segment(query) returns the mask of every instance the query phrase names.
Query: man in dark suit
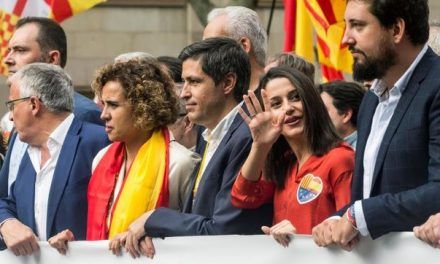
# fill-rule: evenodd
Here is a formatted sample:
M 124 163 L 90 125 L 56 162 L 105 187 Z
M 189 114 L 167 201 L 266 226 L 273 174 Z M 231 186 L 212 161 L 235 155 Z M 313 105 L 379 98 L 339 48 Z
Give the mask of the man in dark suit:
M 8 68 L 9 74 L 11 75 L 29 63 L 38 62 L 48 63 L 58 65 L 64 68 L 67 61 L 67 43 L 65 33 L 61 26 L 51 19 L 39 17 L 26 17 L 21 19 L 17 22 L 16 29 L 8 44 L 8 53 L 4 61 Z M 12 134 L 9 146 L 5 161 L 0 172 L 0 197 L 6 197 L 12 184 L 16 178 L 19 165 L 26 149 L 27 145 L 17 139 L 17 134 Z M 100 110 L 94 102 L 81 94 L 74 92 L 74 115 L 80 120 L 102 125 L 104 124 L 100 117 Z
M 255 210 L 244 210 L 233 207 L 230 194 L 232 186 L 238 173 L 250 150 L 252 139 L 248 127 L 238 113 L 242 97 L 249 86 L 250 67 L 248 57 L 240 45 L 235 41 L 229 38 L 210 38 L 192 44 L 183 49 L 179 57 L 183 62 L 183 69 L 182 74 L 184 81 L 181 97 L 186 101 L 186 109 L 190 120 L 196 124 L 206 127 L 203 136 L 207 142 L 200 167 L 194 173 L 192 182 L 193 192 L 187 198 L 183 213 L 166 208 L 160 208 L 146 213 L 134 222 L 129 228 L 126 247 L 135 256 L 140 255 L 138 243 L 143 236 L 158 237 L 231 234 L 254 234 L 261 233 L 260 226 L 272 223 L 272 205 L 267 205 Z M 152 243 L 148 237 L 140 241 L 141 248 L 147 248 L 146 243 Z M 148 256 L 152 256 L 152 251 L 141 251 Z
M 343 42 L 348 45 L 355 59 L 353 70 L 354 78 L 360 81 L 374 81 L 361 105 L 358 118 L 358 136 L 355 171 L 352 188 L 352 204 L 341 212 L 342 217 L 338 219 L 328 219 L 313 229 L 314 240 L 320 247 L 334 243 L 348 250 L 352 249 L 361 236 L 370 236 L 374 239 L 390 232 L 411 231 L 413 227 L 425 221 L 431 214 L 440 210 L 440 130 L 440 58 L 426 45 L 429 30 L 428 19 L 429 8 L 426 0 L 410 0 L 406 1 L 392 0 L 349 0 L 345 12 L 346 29 Z
M 58 66 L 42 63 L 34 63 L 26 66 L 9 78 L 10 94 L 7 104 L 10 111 L 10 117 L 14 122 L 18 136 L 21 140 L 29 145 L 21 163 L 18 176 L 8 197 L 0 199 L 0 248 L 6 246 L 17 255 L 27 255 L 38 249 L 37 240 L 46 240 L 52 236 L 66 229 L 70 229 L 76 239 L 85 239 L 87 212 L 87 188 L 91 172 L 92 161 L 97 152 L 105 146 L 108 141 L 103 127 L 78 120 L 73 113 L 73 85 L 69 76 Z

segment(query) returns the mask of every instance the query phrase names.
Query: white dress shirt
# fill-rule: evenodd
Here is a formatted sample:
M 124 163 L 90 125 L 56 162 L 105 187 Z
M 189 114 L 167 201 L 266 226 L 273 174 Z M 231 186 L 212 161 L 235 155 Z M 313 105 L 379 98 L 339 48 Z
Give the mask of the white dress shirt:
M 383 138 L 396 107 L 416 67 L 428 49 L 426 44 L 421 51 L 403 75 L 398 80 L 390 90 L 386 91 L 387 88 L 382 80 L 376 79 L 370 89 L 378 96 L 379 102 L 377 106 L 372 120 L 372 124 L 369 136 L 365 147 L 363 163 L 364 172 L 363 177 L 363 198 L 365 199 L 370 197 L 373 180 L 373 175 L 377 159 L 378 152 L 382 142 Z M 357 227 L 360 233 L 364 236 L 370 235 L 369 233 L 365 219 L 361 200 L 357 200 L 354 205 L 354 209 Z
M 49 150 L 50 156 L 44 165 L 40 168 L 41 160 L 41 152 L 39 148 L 31 146 L 28 147 L 28 152 L 31 162 L 36 173 L 34 204 L 34 213 L 38 237 L 43 241 L 47 240 L 47 229 L 46 231 L 47 222 L 48 202 L 54 171 L 57 164 L 61 149 L 68 131 L 73 121 L 74 115 L 70 114 L 50 135 L 46 144 Z
M 209 143 L 206 150 L 205 156 L 202 158 L 206 159 L 201 163 L 200 172 L 203 178 L 203 173 L 221 142 L 229 130 L 238 112 L 238 109 L 242 106 L 239 104 L 231 110 L 217 125 L 213 130 L 205 129 L 202 134 L 205 141 Z

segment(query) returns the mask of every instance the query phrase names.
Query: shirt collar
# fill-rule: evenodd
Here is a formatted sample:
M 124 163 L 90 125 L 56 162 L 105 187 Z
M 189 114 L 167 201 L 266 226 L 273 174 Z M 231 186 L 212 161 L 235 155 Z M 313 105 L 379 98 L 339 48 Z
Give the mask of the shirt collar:
M 57 144 L 62 145 L 64 141 L 68 131 L 73 121 L 74 115 L 73 113 L 70 113 L 60 124 L 54 131 L 50 134 L 49 139 L 57 143 Z
M 239 107 L 241 107 L 241 104 L 239 104 L 231 110 L 216 126 L 211 132 L 209 129 L 205 129 L 202 134 L 204 140 L 208 142 L 212 142 L 217 140 L 223 138 L 223 137 L 229 129 L 233 122 L 238 111 Z
M 428 45 L 426 43 L 419 53 L 410 66 L 400 78 L 396 82 L 392 88 L 390 89 L 390 93 L 403 93 L 416 67 L 424 56 L 428 49 Z M 387 88 L 383 80 L 379 79 L 375 79 L 370 89 L 374 93 L 379 97 L 379 101 L 383 101 L 388 99 L 389 94 L 385 92 Z
M 344 141 L 348 143 L 349 145 L 353 145 L 354 143 L 357 139 L 357 130 L 355 130 L 355 131 L 346 137 L 345 136 Z

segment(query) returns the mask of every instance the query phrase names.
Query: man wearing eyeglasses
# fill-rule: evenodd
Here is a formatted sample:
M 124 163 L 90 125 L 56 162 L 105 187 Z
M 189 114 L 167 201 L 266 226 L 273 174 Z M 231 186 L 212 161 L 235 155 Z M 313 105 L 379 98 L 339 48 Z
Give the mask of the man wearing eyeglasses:
M 99 150 L 105 147 L 108 141 L 103 127 L 85 122 L 80 121 L 73 113 L 73 87 L 71 79 L 59 66 L 43 63 L 33 63 L 24 67 L 9 78 L 8 83 L 10 90 L 9 101 L 5 103 L 10 111 L 10 118 L 14 122 L 19 139 L 29 145 L 24 155 L 18 171 L 18 175 L 12 186 L 8 197 L 0 199 L 0 249 L 7 247 L 16 255 L 28 255 L 38 249 L 37 240 L 44 241 L 60 232 L 67 232 L 69 237 L 81 240 L 85 239 L 87 218 L 87 187 L 91 173 L 92 160 Z
M 64 68 L 67 61 L 67 43 L 65 33 L 61 26 L 54 21 L 47 18 L 37 17 L 26 17 L 19 20 L 17 23 L 16 29 L 9 42 L 8 47 L 8 53 L 4 62 L 8 68 L 9 74 L 13 74 L 26 65 L 35 62 L 41 62 L 58 65 Z M 14 133 L 11 137 L 8 149 L 3 166 L 0 172 L 0 197 L 7 197 L 11 186 L 15 179 L 23 156 L 28 145 L 21 142 Z M 96 124 L 103 125 L 100 115 L 100 110 L 93 101 L 74 91 L 74 114 L 78 119 Z

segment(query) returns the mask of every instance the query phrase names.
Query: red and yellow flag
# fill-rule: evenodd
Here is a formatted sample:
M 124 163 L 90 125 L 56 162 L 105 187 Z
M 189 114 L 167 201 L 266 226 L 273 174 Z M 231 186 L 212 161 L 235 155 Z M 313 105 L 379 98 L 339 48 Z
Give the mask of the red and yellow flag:
M 315 62 L 315 47 L 317 51 L 318 61 L 321 65 L 322 75 L 325 81 L 329 81 L 339 79 L 343 79 L 343 72 L 351 73 L 353 60 L 351 54 L 346 46 L 341 44 L 345 28 L 344 15 L 346 4 L 346 0 L 284 0 L 285 8 L 285 31 L 286 33 L 284 51 L 293 51 L 311 62 Z
M 32 16 L 48 17 L 53 19 L 59 23 L 67 18 L 92 7 L 97 4 L 106 1 L 104 0 L 0 0 L 0 60 L 2 61 L 0 65 L 0 74 L 6 74 L 6 68 L 3 63 L 3 59 L 7 52 L 7 48 L 8 42 L 11 37 L 17 22 L 21 17 Z

